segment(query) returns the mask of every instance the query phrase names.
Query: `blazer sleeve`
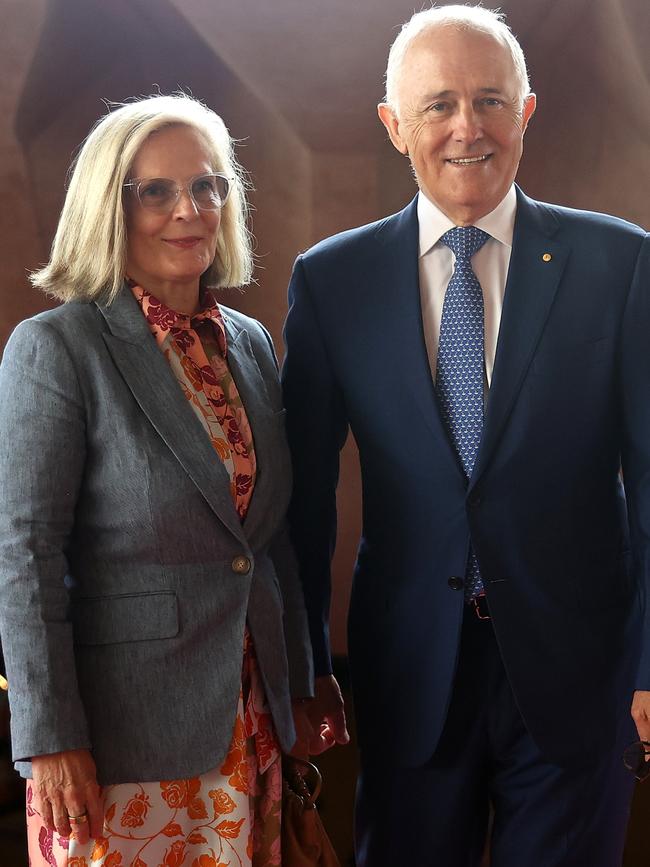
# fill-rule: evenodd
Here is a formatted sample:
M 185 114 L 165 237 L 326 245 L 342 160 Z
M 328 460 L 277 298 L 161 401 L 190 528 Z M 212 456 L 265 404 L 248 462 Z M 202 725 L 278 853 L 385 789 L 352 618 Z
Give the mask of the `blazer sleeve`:
M 347 436 L 348 425 L 342 396 L 332 368 L 325 341 L 311 295 L 303 259 L 299 257 L 296 262 L 289 287 L 289 310 L 284 331 L 286 351 L 282 374 L 284 401 L 287 412 L 287 431 L 293 466 L 293 495 L 289 513 L 291 537 L 296 552 L 305 598 L 314 657 L 315 675 L 321 676 L 332 672 L 329 632 L 329 618 L 331 587 L 331 562 L 336 540 L 336 489 L 339 473 L 339 454 Z
M 622 465 L 628 510 L 634 566 L 644 613 L 641 643 L 641 656 L 636 685 L 637 689 L 650 690 L 650 235 L 646 235 L 640 251 L 626 307 L 621 338 L 621 378 L 623 433 Z
M 50 325 L 37 319 L 20 323 L 7 344 L 0 370 L 0 607 L 0 633 L 7 671 L 14 761 L 70 749 L 90 747 L 88 728 L 77 685 L 72 630 L 68 612 L 66 551 L 74 524 L 75 506 L 82 481 L 85 456 L 85 427 L 83 401 L 74 367 L 61 338 Z
M 299 577 L 297 563 L 286 524 L 284 523 L 270 545 L 270 554 L 281 591 L 283 604 L 283 630 L 288 661 L 290 694 L 292 698 L 303 698 L 312 697 L 314 693 L 312 651 L 303 593 Z

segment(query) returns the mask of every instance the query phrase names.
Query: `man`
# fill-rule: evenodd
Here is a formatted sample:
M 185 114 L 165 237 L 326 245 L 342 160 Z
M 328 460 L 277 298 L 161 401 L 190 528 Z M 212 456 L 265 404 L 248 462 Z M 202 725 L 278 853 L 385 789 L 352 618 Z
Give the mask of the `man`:
M 291 280 L 284 385 L 295 478 L 292 528 L 301 566 L 319 680 L 312 712 L 316 750 L 347 739 L 337 685 L 331 676 L 327 626 L 339 451 L 350 428 L 358 444 L 363 481 L 363 531 L 355 569 L 349 620 L 349 652 L 361 755 L 356 827 L 358 867 L 477 867 L 485 842 L 489 802 L 493 809 L 491 867 L 612 867 L 620 863 L 633 777 L 623 766 L 623 751 L 635 738 L 630 702 L 641 739 L 650 738 L 650 691 L 650 668 L 650 632 L 642 627 L 645 587 L 650 573 L 650 241 L 642 230 L 619 219 L 533 202 L 514 186 L 524 133 L 535 109 L 522 50 L 498 14 L 482 8 L 451 6 L 418 13 L 405 25 L 392 47 L 387 67 L 387 97 L 378 112 L 394 146 L 410 160 L 420 190 L 415 200 L 397 215 L 326 240 L 298 258 Z

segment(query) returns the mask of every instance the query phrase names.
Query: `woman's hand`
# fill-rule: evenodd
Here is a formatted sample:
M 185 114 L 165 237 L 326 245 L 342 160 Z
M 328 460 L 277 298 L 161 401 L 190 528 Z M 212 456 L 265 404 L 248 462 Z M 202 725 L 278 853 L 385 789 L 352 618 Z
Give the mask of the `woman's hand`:
M 80 749 L 32 757 L 33 788 L 36 799 L 35 807 L 39 812 L 46 827 L 64 837 L 69 837 L 73 831 L 80 844 L 86 843 L 88 839 L 101 837 L 103 829 L 103 809 L 99 786 L 96 779 L 96 767 L 89 750 Z M 70 817 L 85 817 L 87 819 L 70 823 Z
M 349 743 L 350 738 L 347 730 L 344 704 L 339 685 L 333 675 L 317 676 L 314 683 L 315 697 L 306 704 L 306 709 L 312 729 L 309 745 L 309 754 L 318 755 L 337 744 L 343 745 Z

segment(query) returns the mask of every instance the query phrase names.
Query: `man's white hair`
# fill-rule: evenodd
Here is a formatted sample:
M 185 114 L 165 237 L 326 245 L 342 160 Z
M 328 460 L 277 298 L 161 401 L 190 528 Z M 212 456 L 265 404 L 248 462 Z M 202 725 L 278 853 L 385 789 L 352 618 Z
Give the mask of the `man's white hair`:
M 399 77 L 406 54 L 413 41 L 425 31 L 431 28 L 445 27 L 476 32 L 491 36 L 504 46 L 510 54 L 518 87 L 517 97 L 521 108 L 530 91 L 529 79 L 523 50 L 507 24 L 503 13 L 479 6 L 459 5 L 451 5 L 442 7 L 434 7 L 414 14 L 402 27 L 390 49 L 386 72 L 386 88 L 385 101 L 397 116 L 399 109 L 397 93 Z

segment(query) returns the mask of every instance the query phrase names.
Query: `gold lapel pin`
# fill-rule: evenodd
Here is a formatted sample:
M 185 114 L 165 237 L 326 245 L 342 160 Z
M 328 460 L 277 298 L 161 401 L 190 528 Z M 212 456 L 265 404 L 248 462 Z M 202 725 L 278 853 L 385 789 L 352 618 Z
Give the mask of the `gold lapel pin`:
M 542 260 L 545 262 L 549 262 L 552 260 L 552 256 L 550 253 L 546 252 L 542 255 Z

